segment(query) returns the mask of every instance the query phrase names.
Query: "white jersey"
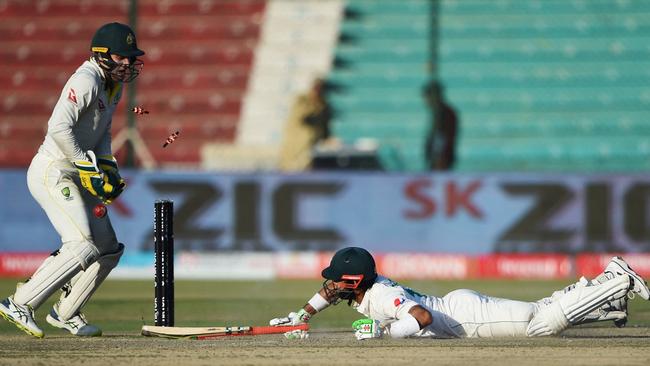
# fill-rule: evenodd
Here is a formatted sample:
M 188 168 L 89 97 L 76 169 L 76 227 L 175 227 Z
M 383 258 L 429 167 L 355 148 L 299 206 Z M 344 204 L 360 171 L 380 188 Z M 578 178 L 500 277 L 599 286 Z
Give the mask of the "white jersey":
M 48 129 L 43 143 L 38 152 L 57 162 L 60 169 L 70 170 L 74 169 L 71 161 L 86 160 L 85 151 L 92 150 L 98 155 L 111 155 L 111 128 L 112 116 L 121 97 L 122 88 L 120 83 L 113 83 L 113 88 L 109 90 L 105 79 L 104 72 L 96 62 L 92 59 L 83 63 L 69 79 L 64 87 L 50 118 L 48 122 Z
M 412 336 L 419 337 L 445 338 L 464 337 L 525 336 L 528 323 L 538 308 L 537 303 L 524 302 L 490 297 L 471 290 L 456 290 L 442 297 L 424 295 L 379 275 L 372 287 L 366 291 L 361 303 L 353 305 L 359 312 L 372 319 L 377 320 L 384 326 L 396 321 L 405 317 L 413 306 L 419 305 L 428 310 L 432 315 L 432 323 Z

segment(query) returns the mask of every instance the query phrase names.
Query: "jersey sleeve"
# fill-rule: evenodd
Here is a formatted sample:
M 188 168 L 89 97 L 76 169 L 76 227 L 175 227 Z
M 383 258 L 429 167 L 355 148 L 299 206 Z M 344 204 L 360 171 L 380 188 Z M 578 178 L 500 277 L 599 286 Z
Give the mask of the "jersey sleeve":
M 393 287 L 381 294 L 378 299 L 379 303 L 379 307 L 387 318 L 390 319 L 399 320 L 405 316 L 413 306 L 418 305 L 418 303 L 410 299 L 401 287 Z
M 81 160 L 85 160 L 86 156 L 75 136 L 72 129 L 78 122 L 81 115 L 87 110 L 97 97 L 99 92 L 99 85 L 96 79 L 92 75 L 81 72 L 73 75 L 65 86 L 59 99 L 54 109 L 48 128 L 48 133 L 55 142 L 59 148 L 70 161 Z

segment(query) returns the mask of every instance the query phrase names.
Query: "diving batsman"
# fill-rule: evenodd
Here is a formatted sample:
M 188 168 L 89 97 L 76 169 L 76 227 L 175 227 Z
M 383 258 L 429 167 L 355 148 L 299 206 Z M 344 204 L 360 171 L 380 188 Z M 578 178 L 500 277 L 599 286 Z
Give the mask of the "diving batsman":
M 531 337 L 555 335 L 559 334 L 570 326 L 599 321 L 613 321 L 619 327 L 624 325 L 627 320 L 627 299 L 636 295 L 645 300 L 650 300 L 650 292 L 645 281 L 621 257 L 614 257 L 599 276 L 590 280 L 583 277 L 577 282 L 555 292 L 549 297 L 534 302 L 520 301 L 493 297 L 468 289 L 455 290 L 442 297 L 424 295 L 376 273 L 374 257 L 366 250 L 358 247 L 348 247 L 340 250 L 334 255 L 329 266 L 321 272 L 325 280 L 321 289 L 301 308 L 285 317 L 275 318 L 270 321 L 270 325 L 296 325 L 308 322 L 312 316 L 343 300 L 367 318 L 355 321 L 352 325 L 357 340 L 386 337 L 393 338 L 420 337 L 433 338 L 494 337 Z

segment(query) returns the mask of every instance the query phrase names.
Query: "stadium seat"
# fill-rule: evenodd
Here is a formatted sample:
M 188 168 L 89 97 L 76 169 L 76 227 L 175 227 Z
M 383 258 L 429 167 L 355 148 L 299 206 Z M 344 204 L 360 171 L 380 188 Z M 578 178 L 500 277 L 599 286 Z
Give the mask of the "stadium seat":
M 427 1 L 383 1 L 353 0 L 346 3 L 346 12 L 359 15 L 345 18 L 341 26 L 341 40 L 336 49 L 334 67 L 327 79 L 338 88 L 329 98 L 338 115 L 332 124 L 333 133 L 347 143 L 352 144 L 355 140 L 368 137 L 377 139 L 380 145 L 379 155 L 383 166 L 389 170 L 416 171 L 424 169 L 423 152 L 429 118 L 421 94 L 421 89 L 428 77 L 427 65 L 429 58 L 428 38 L 430 34 L 429 16 L 430 6 Z
M 446 87 L 448 99 L 460 113 L 459 159 L 457 168 L 462 171 L 638 171 L 648 166 L 645 149 L 648 132 L 645 111 L 650 101 L 650 95 L 646 38 L 650 30 L 644 17 L 650 7 L 647 2 L 592 1 L 510 1 L 492 2 L 468 0 L 464 1 L 441 1 L 439 21 L 439 74 Z
M 140 134 L 160 164 L 178 164 L 200 166 L 200 146 L 208 141 L 233 142 L 238 123 L 242 97 L 247 86 L 252 61 L 266 5 L 264 1 L 172 1 L 142 0 L 138 2 L 137 22 L 138 46 L 146 51 L 144 71 L 137 80 L 136 105 L 143 106 L 150 114 L 134 117 Z M 4 35 L 0 41 L 0 63 L 5 66 L 0 70 L 0 138 L 0 166 L 26 166 L 43 138 L 49 116 L 65 82 L 83 60 L 89 56 L 89 43 L 99 24 L 115 21 L 127 23 L 129 7 L 127 2 L 107 3 L 94 0 L 79 2 L 69 1 L 7 2 L 0 5 L 0 33 Z M 114 136 L 127 124 L 126 93 L 113 119 Z M 182 136 L 171 149 L 160 149 L 162 142 L 173 130 L 180 130 Z M 9 145 L 21 145 L 14 158 L 9 157 Z
M 446 97 L 460 117 L 458 169 L 462 171 L 561 170 L 638 170 L 648 164 L 643 157 L 649 130 L 645 113 L 650 102 L 650 78 L 646 39 L 650 31 L 646 17 L 650 3 L 622 1 L 522 1 L 444 0 L 437 3 L 437 74 L 446 90 Z M 412 143 L 403 145 L 391 140 L 401 156 L 408 156 L 408 161 L 420 159 L 429 118 L 419 94 L 429 72 L 424 66 L 429 58 L 428 38 L 431 34 L 430 3 L 425 1 L 392 1 L 348 0 L 346 9 L 348 16 L 341 26 L 341 40 L 335 54 L 335 67 L 328 79 L 339 87 L 331 99 L 338 113 L 332 130 L 349 143 L 362 136 L 374 137 L 385 143 L 398 132 Z M 400 166 L 388 164 L 393 169 L 406 169 L 404 163 Z M 420 141 L 409 140 L 420 135 Z

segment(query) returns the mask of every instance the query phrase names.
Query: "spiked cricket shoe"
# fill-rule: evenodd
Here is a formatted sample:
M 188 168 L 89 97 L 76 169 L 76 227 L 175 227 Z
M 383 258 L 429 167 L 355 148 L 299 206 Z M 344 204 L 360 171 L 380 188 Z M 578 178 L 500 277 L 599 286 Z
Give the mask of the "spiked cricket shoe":
M 627 323 L 627 297 L 623 297 L 619 299 L 614 300 L 606 305 L 609 305 L 609 309 L 605 308 L 605 311 L 619 312 L 626 315 L 625 316 L 614 320 L 615 326 L 619 328 L 625 327 Z
M 7 320 L 12 323 L 25 332 L 35 337 L 40 338 L 44 338 L 44 333 L 35 322 L 33 309 L 28 305 L 21 305 L 14 302 L 12 297 L 8 297 L 0 302 L 0 315 Z
M 80 312 L 79 312 L 69 319 L 65 320 L 60 319 L 56 303 L 46 318 L 46 321 L 52 326 L 69 331 L 73 335 L 84 337 L 102 336 L 102 330 L 98 327 L 87 322 L 84 315 Z
M 616 276 L 622 276 L 626 275 L 630 277 L 631 281 L 631 292 L 638 294 L 642 298 L 646 300 L 650 300 L 650 290 L 647 285 L 646 281 L 631 268 L 622 258 L 617 256 L 612 258 L 612 259 L 607 266 L 604 271 L 605 274 L 611 273 Z

